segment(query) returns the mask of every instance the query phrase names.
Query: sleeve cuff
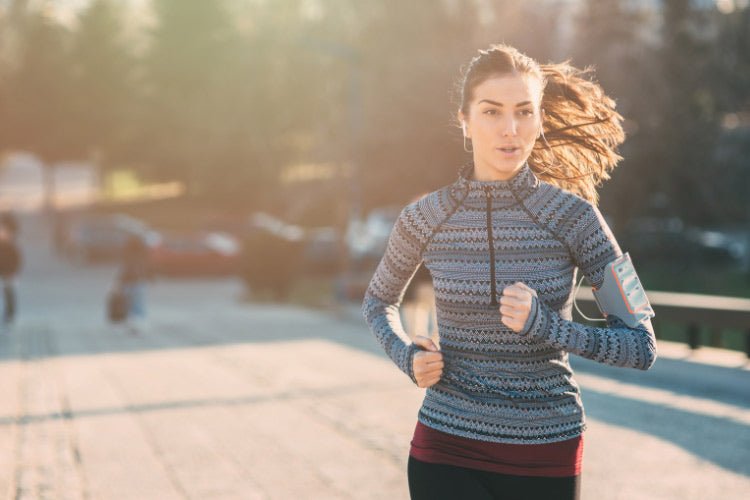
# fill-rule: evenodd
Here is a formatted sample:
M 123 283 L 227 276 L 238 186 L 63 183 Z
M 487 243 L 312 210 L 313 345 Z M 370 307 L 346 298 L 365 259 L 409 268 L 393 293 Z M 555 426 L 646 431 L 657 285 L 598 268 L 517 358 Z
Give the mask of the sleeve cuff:
M 413 372 L 413 360 L 415 353 L 420 349 L 413 342 L 406 347 L 405 361 L 407 364 L 404 371 L 410 378 L 416 386 L 417 382 Z
M 523 329 L 521 332 L 522 335 L 537 339 L 541 339 L 545 336 L 547 328 L 545 326 L 547 323 L 546 319 L 547 317 L 545 308 L 536 295 L 532 297 L 532 305 L 531 310 Z

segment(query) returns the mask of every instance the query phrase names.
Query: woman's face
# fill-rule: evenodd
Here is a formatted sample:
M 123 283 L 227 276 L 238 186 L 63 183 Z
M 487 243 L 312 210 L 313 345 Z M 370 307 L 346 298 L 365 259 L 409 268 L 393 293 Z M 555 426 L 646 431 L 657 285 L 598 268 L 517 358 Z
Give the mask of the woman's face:
M 541 131 L 541 117 L 539 107 L 541 99 L 541 84 L 536 78 L 524 75 L 510 74 L 490 78 L 475 86 L 467 115 L 460 113 L 458 118 L 465 122 L 466 136 L 471 139 L 475 169 L 475 175 L 478 180 L 508 180 L 522 166 L 531 153 L 536 140 Z

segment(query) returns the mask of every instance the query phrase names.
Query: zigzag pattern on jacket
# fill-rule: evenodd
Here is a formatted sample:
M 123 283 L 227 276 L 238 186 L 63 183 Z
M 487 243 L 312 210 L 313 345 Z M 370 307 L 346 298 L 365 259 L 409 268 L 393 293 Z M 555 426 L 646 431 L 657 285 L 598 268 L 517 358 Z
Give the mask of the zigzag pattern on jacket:
M 363 302 L 363 312 L 368 325 L 387 354 L 413 381 L 412 362 L 416 349 L 402 327 L 399 309 L 406 287 L 422 261 L 429 270 L 434 282 L 440 346 L 446 364 L 440 382 L 427 389 L 418 418 L 424 424 L 445 433 L 487 441 L 511 443 L 548 443 L 577 437 L 585 430 L 585 419 L 578 386 L 569 363 L 568 352 L 611 365 L 648 369 L 656 358 L 655 336 L 649 319 L 632 329 L 614 316 L 607 316 L 607 327 L 594 327 L 572 322 L 573 289 L 579 269 L 596 289 L 602 285 L 606 265 L 623 253 L 598 208 L 584 199 L 538 179 L 527 164 L 508 181 L 478 181 L 471 179 L 472 165 L 462 168 L 457 181 L 405 207 L 396 221 L 383 256 L 370 283 Z M 528 321 L 521 332 L 517 334 L 501 323 L 499 310 L 492 298 L 499 300 L 503 288 L 519 280 L 537 292 Z M 494 254 L 494 265 L 490 263 L 490 243 Z M 489 241 L 488 219 L 493 241 Z M 495 286 L 490 281 L 494 272 Z

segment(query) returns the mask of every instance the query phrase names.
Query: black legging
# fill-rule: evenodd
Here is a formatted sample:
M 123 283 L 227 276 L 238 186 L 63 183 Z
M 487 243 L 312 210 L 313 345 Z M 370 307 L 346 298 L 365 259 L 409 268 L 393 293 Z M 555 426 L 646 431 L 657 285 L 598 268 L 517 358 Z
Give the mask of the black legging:
M 580 496 L 580 476 L 562 477 L 540 477 L 507 475 L 448 465 L 426 463 L 409 456 L 408 467 L 408 478 L 411 500 L 538 500 L 578 500 Z

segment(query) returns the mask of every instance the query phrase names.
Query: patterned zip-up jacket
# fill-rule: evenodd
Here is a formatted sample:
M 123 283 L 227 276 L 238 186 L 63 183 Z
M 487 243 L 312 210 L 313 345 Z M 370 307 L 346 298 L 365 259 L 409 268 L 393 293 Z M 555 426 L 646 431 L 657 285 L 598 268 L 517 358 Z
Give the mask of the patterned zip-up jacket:
M 508 181 L 479 181 L 471 179 L 472 165 L 462 168 L 457 181 L 405 207 L 395 223 L 384 254 L 366 292 L 362 308 L 366 321 L 387 354 L 415 382 L 411 364 L 417 348 L 403 330 L 398 310 L 406 287 L 421 262 L 429 269 L 434 283 L 440 347 L 445 362 L 441 381 L 427 389 L 418 418 L 425 425 L 450 434 L 492 442 L 517 443 L 549 443 L 579 436 L 586 426 L 579 390 L 568 361 L 568 352 L 611 365 L 648 369 L 656 358 L 655 336 L 649 319 L 632 329 L 613 315 L 607 317 L 607 327 L 591 327 L 572 321 L 573 290 L 578 268 L 597 289 L 603 283 L 605 266 L 623 253 L 596 205 L 537 178 L 527 164 Z M 520 280 L 537 292 L 529 318 L 519 334 L 502 324 L 498 304 L 503 288 Z

